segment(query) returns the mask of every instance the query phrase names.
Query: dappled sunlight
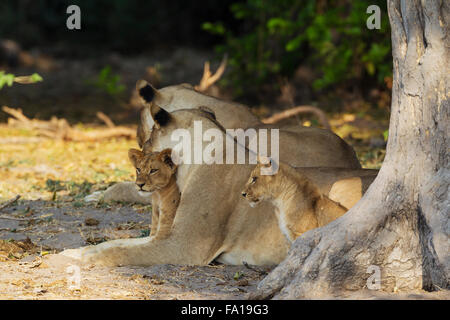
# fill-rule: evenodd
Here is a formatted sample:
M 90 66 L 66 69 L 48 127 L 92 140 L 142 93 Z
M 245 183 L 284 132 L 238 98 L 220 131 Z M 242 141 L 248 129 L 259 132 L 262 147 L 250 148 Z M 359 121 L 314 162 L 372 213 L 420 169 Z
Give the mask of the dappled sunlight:
M 54 200 L 64 196 L 79 196 L 94 191 L 104 189 L 112 183 L 119 181 L 134 180 L 134 170 L 127 157 L 127 152 L 129 148 L 138 146 L 134 140 L 118 139 L 93 142 L 69 142 L 44 138 L 38 142 L 29 142 L 17 143 L 12 140 L 9 144 L 6 139 L 14 137 L 33 137 L 33 133 L 25 130 L 15 130 L 10 128 L 0 127 L 0 135 L 4 141 L 0 144 L 0 199 L 4 200 L 20 194 L 23 199 L 33 200 L 38 199 Z

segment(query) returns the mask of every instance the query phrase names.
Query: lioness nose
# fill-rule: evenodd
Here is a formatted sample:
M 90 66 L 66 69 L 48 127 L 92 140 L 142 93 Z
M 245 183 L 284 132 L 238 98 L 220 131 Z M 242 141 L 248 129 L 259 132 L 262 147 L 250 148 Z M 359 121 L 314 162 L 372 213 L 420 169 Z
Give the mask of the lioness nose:
M 247 193 L 243 192 L 242 191 L 242 196 L 245 197 L 246 197 Z
M 140 184 L 136 183 L 139 188 L 142 189 L 142 187 L 146 184 L 144 183 Z

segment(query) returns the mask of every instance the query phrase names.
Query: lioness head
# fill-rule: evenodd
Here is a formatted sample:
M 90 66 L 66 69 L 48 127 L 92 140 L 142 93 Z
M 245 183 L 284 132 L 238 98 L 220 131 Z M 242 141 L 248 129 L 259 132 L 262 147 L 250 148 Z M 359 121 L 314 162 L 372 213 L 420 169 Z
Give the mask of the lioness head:
M 160 152 L 153 152 L 146 154 L 138 149 L 130 149 L 128 153 L 129 158 L 136 170 L 136 184 L 140 191 L 151 192 L 162 189 L 168 185 L 172 177 L 175 173 L 177 167 L 172 160 L 171 155 L 172 149 L 165 149 Z
M 194 138 L 194 122 L 201 122 L 203 131 L 205 131 L 210 128 L 217 128 L 225 133 L 225 130 L 216 119 L 213 111 L 205 106 L 201 106 L 195 109 L 182 109 L 171 112 L 167 111 L 155 103 L 150 106 L 149 111 L 150 115 L 153 120 L 154 124 L 148 138 L 142 146 L 144 152 L 147 153 L 160 150 L 165 147 L 174 147 L 180 143 L 177 140 L 173 138 L 173 134 L 176 130 L 180 134 L 187 131 L 191 131 L 191 135 L 188 137 Z M 192 139 L 191 144 L 195 143 Z
M 262 169 L 266 169 L 272 166 L 271 159 L 264 157 L 258 157 L 258 163 L 252 172 L 251 171 L 250 177 L 243 190 L 241 194 L 249 203 L 251 207 L 255 207 L 259 203 L 264 200 L 270 199 L 271 191 L 275 177 L 274 175 L 265 175 L 261 174 Z
M 182 109 L 198 109 L 204 113 L 207 113 L 215 118 L 215 114 L 210 108 L 202 107 L 203 103 L 201 103 L 203 94 L 196 92 L 192 86 L 188 84 L 184 84 L 169 86 L 158 90 L 145 80 L 137 80 L 136 87 L 137 94 L 143 107 L 140 112 L 140 119 L 137 134 L 138 146 L 143 147 L 144 143 L 150 138 L 150 134 L 154 128 L 158 128 L 163 127 L 170 123 L 171 124 L 175 123 L 174 119 L 170 117 L 169 112 Z

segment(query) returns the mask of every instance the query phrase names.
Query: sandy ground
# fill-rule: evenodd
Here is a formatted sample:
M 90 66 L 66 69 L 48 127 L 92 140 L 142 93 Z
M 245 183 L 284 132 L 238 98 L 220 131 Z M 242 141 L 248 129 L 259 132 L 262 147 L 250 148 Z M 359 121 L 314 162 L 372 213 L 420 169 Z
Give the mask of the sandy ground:
M 0 211 L 0 242 L 0 299 L 192 299 L 244 299 L 272 268 L 237 266 L 231 266 L 216 264 L 201 267 L 166 265 L 147 267 L 102 267 L 91 265 L 81 266 L 69 258 L 54 254 L 66 248 L 73 248 L 112 239 L 144 236 L 148 231 L 150 220 L 149 206 L 123 205 L 86 205 L 76 208 L 71 202 L 35 201 L 24 200 L 16 203 Z M 388 293 L 365 290 L 363 291 L 342 293 L 337 297 L 323 297 L 336 299 L 450 299 L 449 291 L 441 291 L 430 293 L 422 291 L 407 293 Z
M 21 201 L 17 204 L 0 211 L 0 238 L 7 241 L 0 241 L 0 299 L 243 299 L 249 291 L 253 289 L 270 268 L 252 270 L 244 266 L 213 265 L 201 267 L 166 265 L 147 267 L 122 267 L 112 268 L 93 266 L 79 266 L 70 259 L 54 254 L 66 248 L 73 248 L 112 239 L 144 236 L 148 231 L 150 218 L 147 207 L 123 206 L 117 205 L 98 207 L 90 205 L 75 209 L 72 203 L 42 201 Z

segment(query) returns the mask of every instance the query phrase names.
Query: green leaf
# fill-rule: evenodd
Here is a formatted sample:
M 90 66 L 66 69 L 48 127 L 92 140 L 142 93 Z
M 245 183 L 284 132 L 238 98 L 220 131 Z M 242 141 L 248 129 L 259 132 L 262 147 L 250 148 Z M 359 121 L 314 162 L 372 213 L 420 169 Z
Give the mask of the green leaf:
M 31 79 L 33 82 L 34 83 L 43 81 L 43 79 L 39 74 L 35 73 L 34 72 L 31 76 Z
M 210 22 L 206 22 L 202 24 L 202 29 L 209 32 L 209 33 L 214 34 L 220 35 L 224 35 L 226 31 L 224 26 L 220 23 L 215 23 L 215 24 Z
M 238 271 L 234 274 L 234 277 L 233 275 L 234 280 L 239 280 L 243 275 L 244 274 Z
M 5 74 L 4 71 L 0 71 L 0 89 L 1 89 L 6 85 L 8 85 L 10 88 L 13 84 L 15 76 L 12 74 Z

